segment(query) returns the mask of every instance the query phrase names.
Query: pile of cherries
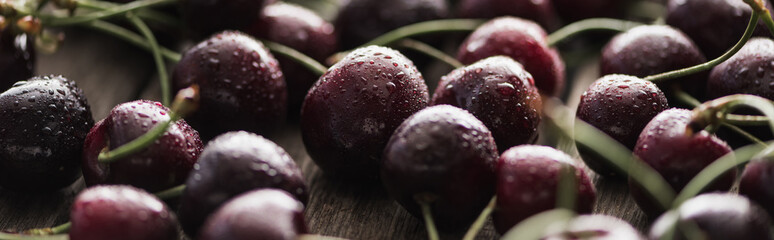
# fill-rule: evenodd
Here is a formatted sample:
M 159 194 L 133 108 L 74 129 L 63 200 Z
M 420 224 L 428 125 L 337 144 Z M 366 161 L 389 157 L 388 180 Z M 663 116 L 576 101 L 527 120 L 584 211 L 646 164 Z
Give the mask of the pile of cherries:
M 295 239 L 309 234 L 303 212 L 311 193 L 300 169 L 284 149 L 270 140 L 287 121 L 298 121 L 307 152 L 325 175 L 379 185 L 410 213 L 425 220 L 431 240 L 436 230 L 459 233 L 470 225 L 473 238 L 490 211 L 496 231 L 507 237 L 516 226 L 531 223 L 551 209 L 566 208 L 582 215 L 559 221 L 565 227 L 544 232 L 541 239 L 647 239 L 629 224 L 612 216 L 592 215 L 597 195 L 591 170 L 604 181 L 627 181 L 636 204 L 655 222 L 646 238 L 773 239 L 771 217 L 774 213 L 774 153 L 763 151 L 740 173 L 733 167 L 720 173 L 695 197 L 667 207 L 632 173 L 641 171 L 664 183 L 665 191 L 680 193 L 698 175 L 739 146 L 773 138 L 759 109 L 774 109 L 771 103 L 760 105 L 735 99 L 748 94 L 774 101 L 774 41 L 764 22 L 750 22 L 769 12 L 752 0 L 671 0 L 656 4 L 666 8 L 666 25 L 640 25 L 617 34 L 600 50 L 599 77 L 581 96 L 575 117 L 607 135 L 609 147 L 629 150 L 646 169 L 624 168 L 597 149 L 580 144 L 567 153 L 545 145 L 554 144 L 540 137 L 542 131 L 563 131 L 564 137 L 585 138 L 547 124 L 559 107 L 543 103 L 560 98 L 574 83 L 566 84 L 565 64 L 550 32 L 571 21 L 602 17 L 624 17 L 623 10 L 643 1 L 595 0 L 574 1 L 486 0 L 350 0 L 342 6 L 333 24 L 300 5 L 268 0 L 142 0 L 127 4 L 111 3 L 88 4 L 97 12 L 35 18 L 27 8 L 0 1 L 0 110 L 0 188 L 27 193 L 54 191 L 72 185 L 82 174 L 88 187 L 73 202 L 67 234 L 73 239 L 179 239 L 179 229 L 193 239 Z M 95 123 L 86 98 L 73 79 L 55 75 L 34 77 L 35 38 L 46 39 L 40 29 L 140 4 L 177 3 L 187 38 L 199 42 L 183 53 L 171 72 L 170 93 L 179 93 L 174 104 L 138 100 L 116 105 L 107 117 Z M 405 26 L 437 26 L 424 32 L 452 31 L 442 22 L 449 18 L 489 18 L 464 39 L 445 39 L 440 35 L 416 38 L 434 47 L 446 42 L 457 42 L 456 60 L 463 65 L 436 80 L 422 77 L 427 65 L 389 47 L 363 44 Z M 668 80 L 659 74 L 703 64 L 733 48 L 738 52 L 709 66 Z M 54 0 L 57 6 L 76 10 L 82 0 Z M 168 14 L 155 8 L 136 8 L 148 14 Z M 335 61 L 327 70 L 313 67 L 329 60 Z M 582 45 L 599 38 L 578 38 L 575 45 Z M 739 194 L 727 193 L 739 178 Z M 680 107 L 696 107 L 698 101 L 710 101 L 692 111 Z M 730 113 L 741 114 L 735 122 L 727 121 Z M 145 43 L 157 54 L 152 37 Z M 165 203 L 160 197 L 176 198 Z

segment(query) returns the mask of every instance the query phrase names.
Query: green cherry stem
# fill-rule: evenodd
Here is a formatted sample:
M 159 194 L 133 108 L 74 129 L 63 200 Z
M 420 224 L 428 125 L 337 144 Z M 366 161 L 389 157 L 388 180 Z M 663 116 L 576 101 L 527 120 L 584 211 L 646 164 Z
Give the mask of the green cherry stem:
M 725 127 L 733 131 L 749 140 L 753 143 L 756 143 L 760 145 L 767 146 L 764 142 L 753 135 L 742 129 L 734 125 L 729 123 L 728 118 L 730 114 L 724 119 L 722 119 L 720 126 Z M 674 96 L 680 101 L 692 107 L 697 107 L 702 104 L 700 101 L 692 97 L 692 96 L 678 88 L 674 88 L 673 91 Z M 754 116 L 742 115 L 738 115 L 741 117 L 752 117 Z M 762 125 L 768 124 L 768 121 L 764 121 Z
M 589 31 L 597 31 L 601 30 L 623 32 L 637 26 L 644 25 L 641 23 L 616 19 L 604 18 L 591 18 L 572 23 L 552 33 L 548 37 L 548 46 L 554 46 L 559 43 L 576 35 Z
M 644 80 L 651 81 L 655 83 L 658 83 L 677 78 L 708 70 L 730 58 L 740 50 L 751 37 L 756 27 L 760 14 L 758 11 L 753 11 L 752 15 L 745 31 L 741 39 L 729 50 L 719 57 L 705 63 L 690 67 L 658 74 L 645 77 Z
M 182 195 L 187 185 L 183 184 L 166 190 L 164 190 L 153 194 L 160 199 L 165 200 L 171 199 Z
M 108 151 L 107 146 L 98 156 L 98 161 L 101 163 L 110 163 L 126 157 L 142 150 L 154 143 L 156 139 L 157 139 L 165 133 L 168 127 L 182 117 L 194 111 L 198 106 L 199 89 L 197 85 L 192 85 L 192 86 L 179 91 L 176 97 L 169 114 L 169 120 L 161 122 L 152 129 L 143 135 L 113 150 Z
M 149 51 L 152 51 L 152 47 L 144 38 L 137 34 L 131 31 L 117 25 L 108 22 L 97 20 L 86 24 L 82 26 L 108 34 L 123 40 L 136 46 Z M 159 47 L 159 51 L 163 57 L 173 62 L 179 62 L 181 58 L 180 54 L 176 52 L 163 47 Z
M 774 36 L 774 20 L 773 20 L 770 12 L 765 6 L 765 4 L 763 0 L 744 0 L 744 2 L 748 4 L 753 10 L 753 11 L 758 13 L 760 14 L 763 21 L 773 36 Z
M 410 49 L 415 51 L 426 55 L 441 61 L 445 63 L 454 68 L 460 68 L 465 66 L 461 62 L 441 51 L 431 46 L 420 41 L 415 40 L 406 38 L 391 44 L 399 48 L 403 48 Z
M 774 105 L 767 99 L 758 96 L 743 94 L 737 94 L 728 96 L 727 96 L 703 103 L 693 110 L 693 116 L 686 128 L 686 132 L 690 134 L 701 131 L 708 126 L 717 126 L 725 118 L 724 116 L 740 107 L 745 106 L 753 108 L 759 111 L 768 118 L 769 127 L 774 134 Z
M 559 229 L 559 224 L 566 225 L 568 221 L 575 217 L 575 213 L 569 210 L 561 208 L 557 208 L 534 215 L 522 221 L 507 232 L 502 236 L 501 240 L 513 240 L 536 239 L 541 239 L 545 236 L 546 232 L 549 228 L 555 228 Z
M 296 50 L 287 46 L 275 42 L 259 39 L 270 51 L 271 51 L 280 55 L 287 57 L 300 64 L 304 66 L 309 70 L 319 76 L 323 75 L 327 70 L 325 66 L 318 62 L 314 59 Z
M 144 19 L 155 22 L 164 24 L 170 26 L 179 26 L 181 22 L 177 19 L 161 12 L 155 10 L 153 9 L 146 8 L 135 11 L 138 16 Z M 76 1 L 77 7 L 79 8 L 95 10 L 106 10 L 117 6 L 118 4 L 113 3 L 109 2 L 99 1 Z
M 150 29 L 144 22 L 144 21 L 137 16 L 130 13 L 127 17 L 132 24 L 136 27 L 141 34 L 145 36 L 147 42 L 150 46 L 153 57 L 156 64 L 162 95 L 162 102 L 165 106 L 169 106 L 170 102 L 170 83 L 169 81 L 165 63 L 162 57 L 160 47 L 153 33 Z
M 574 166 L 567 164 L 563 164 L 559 178 L 557 189 L 556 200 L 556 206 L 559 208 L 564 208 L 570 210 L 574 210 L 576 202 L 577 194 L 577 185 L 575 176 L 576 170 Z
M 462 240 L 473 240 L 483 227 L 486 221 L 493 211 L 496 206 L 497 199 L 494 195 L 487 206 L 483 209 L 481 213 L 474 222 L 464 236 Z
M 439 236 L 431 211 L 430 203 L 435 199 L 432 197 L 426 196 L 422 194 L 419 194 L 415 196 L 416 203 L 420 205 L 422 215 L 424 220 L 429 240 L 439 240 Z
M 62 26 L 87 23 L 96 20 L 98 20 L 114 16 L 149 7 L 160 6 L 177 3 L 179 0 L 145 0 L 141 1 L 136 1 L 125 4 L 117 5 L 116 6 L 105 10 L 69 17 L 60 17 L 44 15 L 39 16 L 44 26 Z
M 723 122 L 736 126 L 757 126 L 766 125 L 770 123 L 767 117 L 763 116 L 747 115 L 727 114 L 725 117 Z M 675 89 L 673 92 L 674 96 L 680 101 L 685 104 L 695 107 L 699 106 L 702 103 L 684 91 Z

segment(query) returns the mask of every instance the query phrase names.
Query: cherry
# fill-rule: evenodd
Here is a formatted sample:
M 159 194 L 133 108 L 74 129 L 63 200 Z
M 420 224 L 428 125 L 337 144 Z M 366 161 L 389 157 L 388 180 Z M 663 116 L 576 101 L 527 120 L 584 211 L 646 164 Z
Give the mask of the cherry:
M 559 232 L 546 235 L 540 240 L 574 240 L 578 239 L 591 240 L 616 240 L 620 239 L 639 240 L 646 239 L 634 228 L 627 222 L 612 216 L 595 214 L 593 215 L 581 215 L 572 219 L 568 224 L 565 230 Z
M 370 46 L 354 50 L 333 66 L 320 78 L 310 90 L 305 99 L 300 118 L 303 141 L 309 154 L 319 167 L 326 172 L 336 175 L 369 179 L 377 178 L 379 161 L 389 138 L 397 127 L 408 117 L 428 105 L 428 89 L 421 74 L 410 60 L 397 51 L 384 47 Z
M 522 64 L 527 71 L 534 77 L 537 88 L 544 94 L 555 96 L 559 95 L 563 89 L 565 80 L 564 64 L 555 48 L 548 48 L 545 31 L 540 26 L 533 22 L 519 18 L 509 17 L 501 17 L 489 21 L 481 26 L 471 34 L 459 48 L 457 59 L 464 64 L 470 64 L 491 56 L 504 55 L 512 58 Z
M 35 57 L 34 38 L 26 34 L 22 34 L 16 35 L 11 33 L 10 28 L 6 28 L 6 30 L 0 30 L 0 91 L 4 91 L 10 88 L 15 82 L 25 80 L 31 78 L 34 72 L 35 64 Z
M 717 159 L 730 152 L 731 148 L 723 141 L 705 131 L 694 133 L 689 136 L 686 132 L 686 127 L 692 115 L 690 110 L 672 108 L 664 111 L 651 120 L 641 133 L 634 150 L 634 155 L 657 171 L 670 185 L 678 193 L 685 185 L 702 170 Z M 637 184 L 629 179 L 630 193 L 639 207 L 647 214 L 652 217 L 662 213 L 663 209 Z M 735 169 L 724 174 L 702 192 L 723 191 L 730 189 L 736 175 Z
M 666 23 L 679 29 L 687 34 L 697 45 L 707 57 L 712 58 L 720 56 L 738 42 L 739 38 L 743 35 L 752 13 L 751 7 L 741 0 L 668 0 L 667 7 Z M 760 20 L 756 29 L 755 36 L 769 36 L 769 30 Z M 768 8 L 772 6 L 768 0 L 764 0 Z
M 160 103 L 146 100 L 138 100 L 118 105 L 112 109 L 109 115 L 94 126 L 89 133 L 84 144 L 83 157 L 82 161 L 84 178 L 87 185 L 110 184 L 126 184 L 134 186 L 153 192 L 165 190 L 183 183 L 197 160 L 202 150 L 202 143 L 197 132 L 188 125 L 185 120 L 179 120 L 171 125 L 165 133 L 150 146 L 130 156 L 111 163 L 98 163 L 98 155 L 104 148 L 115 149 L 145 134 L 161 122 L 169 120 L 169 110 Z
M 774 217 L 774 192 L 771 187 L 774 183 L 774 162 L 771 161 L 771 158 L 759 158 L 752 161 L 747 165 L 742 174 L 739 189 L 739 194 L 747 197 L 761 206 L 769 213 L 769 216 Z
M 215 35 L 186 51 L 174 70 L 172 80 L 173 87 L 175 92 L 194 84 L 200 85 L 200 109 L 186 119 L 200 132 L 204 140 L 208 140 L 222 133 L 238 130 L 244 130 L 268 136 L 284 122 L 287 109 L 287 91 L 283 75 L 277 61 L 260 42 L 240 32 L 226 31 Z
M 493 214 L 494 228 L 502 235 L 518 223 L 535 214 L 555 208 L 559 182 L 562 175 L 562 169 L 567 166 L 575 169 L 575 179 L 577 196 L 575 210 L 580 213 L 591 213 L 595 202 L 596 191 L 590 179 L 584 169 L 577 166 L 569 155 L 550 147 L 531 145 L 523 145 L 508 149 L 500 157 L 497 163 L 497 206 Z
M 195 235 L 208 216 L 226 201 L 235 196 L 259 188 L 277 188 L 293 193 L 294 197 L 305 203 L 308 197 L 308 190 L 300 170 L 290 156 L 279 146 L 267 139 L 252 133 L 241 131 L 226 133 L 217 137 L 208 143 L 194 169 L 186 182 L 186 188 L 181 197 L 181 206 L 178 212 L 184 229 L 191 235 Z
M 385 149 L 381 169 L 381 176 L 387 192 L 410 213 L 418 217 L 422 216 L 417 200 L 429 203 L 433 217 L 440 228 L 450 230 L 463 228 L 472 223 L 494 194 L 495 180 L 494 172 L 497 155 L 497 149 L 491 134 L 484 124 L 466 111 L 449 105 L 438 105 L 421 110 L 404 121 L 394 133 Z
M 339 37 L 342 47 L 347 48 L 352 48 L 357 47 L 387 32 L 406 25 L 432 20 L 441 19 L 447 17 L 449 11 L 446 0 L 396 0 L 392 1 L 374 0 L 352 0 L 347 2 L 341 8 L 335 21 L 336 30 L 340 33 Z
M 733 239 L 774 239 L 770 231 L 771 221 L 763 209 L 741 196 L 724 193 L 713 193 L 700 195 L 686 201 L 676 210 L 664 214 L 652 225 L 649 235 L 651 239 L 664 239 L 675 222 L 679 225 L 690 225 L 694 226 L 698 234 L 708 240 Z M 680 227 L 673 235 L 675 240 L 689 239 L 684 234 L 688 231 Z
M 44 76 L 18 82 L 0 95 L 0 124 L 0 161 L 0 186 L 8 189 L 20 191 L 46 191 L 58 189 L 72 184 L 80 175 L 80 160 L 84 141 L 89 130 L 94 123 L 90 108 L 83 91 L 77 87 L 76 83 L 61 76 Z
M 541 0 L 537 1 L 531 0 L 462 0 L 459 4 L 458 15 L 463 18 L 492 18 L 502 16 L 513 16 L 528 19 L 538 23 L 545 28 L 552 29 L 556 28 L 558 24 L 556 13 L 553 8 L 552 0 Z
M 262 8 L 276 1 L 277 0 L 180 0 L 179 4 L 182 17 L 186 26 L 195 37 L 202 37 L 219 31 L 228 30 L 242 30 L 246 28 L 257 19 L 259 18 Z
M 242 194 L 227 202 L 214 213 L 207 221 L 199 235 L 199 240 L 236 240 L 259 239 L 298 239 L 299 235 L 307 233 L 303 212 L 303 204 L 284 191 L 271 189 L 261 189 Z
M 604 47 L 600 61 L 600 74 L 623 74 L 642 77 L 685 68 L 704 63 L 706 59 L 693 42 L 684 34 L 678 30 L 669 26 L 647 25 L 633 28 L 623 33 L 617 35 Z M 707 73 L 703 72 L 674 80 L 680 83 L 681 88 L 693 96 L 703 99 Z
M 453 71 L 441 79 L 431 101 L 431 105 L 447 104 L 465 109 L 481 120 L 491 131 L 497 143 L 498 149 L 504 150 L 513 146 L 534 142 L 537 138 L 538 133 L 537 128 L 541 120 L 540 111 L 542 107 L 541 99 L 531 75 L 518 63 L 507 57 L 501 56 L 497 56 L 484 59 L 473 64 Z
M 327 22 L 315 13 L 297 5 L 279 2 L 265 7 L 260 17 L 247 32 L 253 36 L 286 45 L 307 55 L 322 63 L 337 50 L 337 40 L 333 25 Z M 293 116 L 298 117 L 301 105 L 306 94 L 319 76 L 292 60 L 282 56 L 276 56 L 287 81 L 289 113 Z
M 69 238 L 75 240 L 100 240 L 104 239 L 127 240 L 165 240 L 178 239 L 177 220 L 175 216 L 164 203 L 154 196 L 140 189 L 123 185 L 97 186 L 86 189 L 77 195 L 72 206 L 70 217 L 72 225 L 69 234 Z
M 569 22 L 590 18 L 605 17 L 620 17 L 623 15 L 625 6 L 627 1 L 617 0 L 552 0 L 554 6 L 560 17 Z
M 707 82 L 707 94 L 711 99 L 734 94 L 751 94 L 774 100 L 774 68 L 771 63 L 774 62 L 774 41 L 768 38 L 758 38 L 757 37 L 749 40 L 736 54 L 726 61 L 718 65 L 713 69 Z
M 630 149 L 634 149 L 639 135 L 651 119 L 668 108 L 667 100 L 663 92 L 653 83 L 636 77 L 625 75 L 606 75 L 591 84 L 581 97 L 576 114 L 578 118 L 597 128 Z M 626 173 L 619 170 L 613 166 L 608 165 L 606 161 L 592 152 L 584 148 L 578 148 L 585 163 L 598 174 L 608 177 L 625 177 Z

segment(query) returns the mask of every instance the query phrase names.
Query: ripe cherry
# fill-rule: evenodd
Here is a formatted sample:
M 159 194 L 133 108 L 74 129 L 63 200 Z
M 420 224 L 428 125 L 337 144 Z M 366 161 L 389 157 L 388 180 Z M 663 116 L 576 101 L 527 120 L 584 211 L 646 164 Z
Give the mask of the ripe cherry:
M 581 215 L 570 220 L 565 230 L 559 232 L 547 234 L 542 240 L 575 240 L 579 239 L 588 240 L 617 240 L 621 239 L 636 240 L 644 240 L 645 238 L 640 234 L 638 230 L 633 227 L 627 222 L 612 216 L 595 214 L 593 215 Z
M 742 174 L 739 189 L 739 194 L 747 197 L 761 206 L 768 212 L 770 217 L 774 217 L 774 191 L 771 190 L 771 186 L 774 185 L 774 162 L 772 162 L 770 158 L 758 158 L 760 159 L 755 159 L 748 164 Z

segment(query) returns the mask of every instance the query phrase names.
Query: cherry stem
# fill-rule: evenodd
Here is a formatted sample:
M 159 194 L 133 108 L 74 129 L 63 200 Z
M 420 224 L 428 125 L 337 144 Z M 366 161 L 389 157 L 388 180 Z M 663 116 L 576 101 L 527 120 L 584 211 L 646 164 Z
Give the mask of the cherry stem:
M 610 31 L 623 32 L 643 24 L 641 23 L 617 19 L 605 18 L 592 18 L 579 21 L 569 24 L 549 35 L 547 41 L 549 46 L 553 46 L 574 36 L 584 32 L 605 30 Z
M 144 19 L 156 22 L 165 24 L 171 26 L 179 26 L 181 22 L 177 19 L 161 12 L 151 9 L 145 8 L 135 11 L 138 16 Z M 118 6 L 118 4 L 113 3 L 109 2 L 97 1 L 76 1 L 77 7 L 86 9 L 99 10 L 106 10 Z
M 159 199 L 166 200 L 181 196 L 184 191 L 187 185 L 183 184 L 178 186 L 165 190 L 155 193 L 154 194 L 155 196 L 159 198 Z
M 127 17 L 133 25 L 137 28 L 140 33 L 145 36 L 147 42 L 150 46 L 153 57 L 156 64 L 160 85 L 162 98 L 162 102 L 165 106 L 169 106 L 170 102 L 170 83 L 169 81 L 165 63 L 162 57 L 160 48 L 158 43 L 153 33 L 150 29 L 138 16 L 130 13 Z
M 752 142 L 761 145 L 766 146 L 766 144 L 761 140 L 744 130 L 728 122 L 728 116 L 732 116 L 729 114 L 726 118 L 721 120 L 720 125 L 729 129 L 746 138 Z M 701 102 L 685 92 L 677 88 L 673 89 L 673 93 L 676 98 L 683 103 L 695 108 L 702 104 Z M 741 117 L 754 117 L 747 115 L 738 115 Z M 762 121 L 763 125 L 768 124 L 768 121 Z
M 760 14 L 758 11 L 753 11 L 752 15 L 745 31 L 741 39 L 729 50 L 719 57 L 705 63 L 690 67 L 658 74 L 645 77 L 644 80 L 651 81 L 655 83 L 665 82 L 665 81 L 689 75 L 700 72 L 709 70 L 719 64 L 729 59 L 741 49 L 751 37 L 756 27 Z
M 0 239 L 7 240 L 69 240 L 69 235 L 67 234 L 43 235 L 32 235 L 20 233 L 1 233 L 0 231 Z
M 137 10 L 150 7 L 166 5 L 177 3 L 179 0 L 145 0 L 141 1 L 136 1 L 125 4 L 117 5 L 108 9 L 87 14 L 69 17 L 60 17 L 45 15 L 39 16 L 45 26 L 62 26 L 80 24 L 88 23 L 89 22 L 127 13 L 131 11 Z
M 502 236 L 501 240 L 512 240 L 535 239 L 543 239 L 549 227 L 553 229 L 559 227 L 561 223 L 564 225 L 576 215 L 573 211 L 561 208 L 557 208 L 534 215 L 522 221 L 512 228 Z
M 493 196 L 487 206 L 483 209 L 481 213 L 473 223 L 469 229 L 464 236 L 462 240 L 473 240 L 483 227 L 486 221 L 493 211 L 496 206 L 497 198 L 496 196 Z
M 314 73 L 319 76 L 323 75 L 327 71 L 327 67 L 318 62 L 314 59 L 294 49 L 278 43 L 270 41 L 259 39 L 269 50 L 282 56 L 285 56 L 302 65 Z
M 753 10 L 753 12 L 758 12 L 761 16 L 763 21 L 773 36 L 774 34 L 774 20 L 771 15 L 770 11 L 766 8 L 764 1 L 760 0 L 744 0 L 744 2 L 748 4 Z
M 439 236 L 436 228 L 428 201 L 424 199 L 417 198 L 416 201 L 419 205 L 421 209 L 422 215 L 424 219 L 426 228 L 428 233 L 428 236 L 429 240 L 439 240 Z
M 158 138 L 164 134 L 169 126 L 180 118 L 194 111 L 198 106 L 198 94 L 199 90 L 197 85 L 192 85 L 192 86 L 179 91 L 176 97 L 169 114 L 169 120 L 160 122 L 159 124 L 149 131 L 141 136 L 109 152 L 107 146 L 99 155 L 97 160 L 101 163 L 110 163 L 126 157 L 142 150 L 155 142 Z
M 99 20 L 96 20 L 82 26 L 92 29 L 100 31 L 108 34 L 123 40 L 136 46 L 144 49 L 152 52 L 152 47 L 144 38 L 137 34 L 131 31 L 117 25 L 107 22 Z M 159 50 L 162 56 L 167 59 L 173 62 L 179 62 L 181 58 L 180 54 L 176 52 L 163 47 L 159 46 Z
M 557 188 L 556 203 L 557 208 L 564 208 L 570 210 L 574 210 L 577 196 L 577 185 L 575 176 L 576 172 L 575 167 L 569 164 L 563 164 L 562 166 Z
M 408 39 L 403 39 L 393 44 L 395 47 L 410 49 L 415 51 L 426 55 L 441 61 L 445 63 L 454 68 L 460 68 L 465 66 L 462 63 L 445 53 L 423 42 L 406 38 Z
M 690 134 L 701 131 L 708 126 L 718 126 L 727 114 L 741 107 L 745 106 L 753 108 L 759 111 L 768 118 L 770 130 L 774 133 L 774 105 L 767 99 L 757 96 L 745 94 L 737 94 L 733 95 L 727 96 L 703 103 L 693 110 L 693 116 L 686 128 L 686 133 Z
M 768 118 L 764 116 L 748 115 L 726 114 L 723 122 L 726 123 L 737 126 L 758 126 L 770 124 Z M 687 93 L 681 90 L 673 89 L 672 93 L 678 100 L 693 107 L 700 106 L 701 102 L 691 96 Z

